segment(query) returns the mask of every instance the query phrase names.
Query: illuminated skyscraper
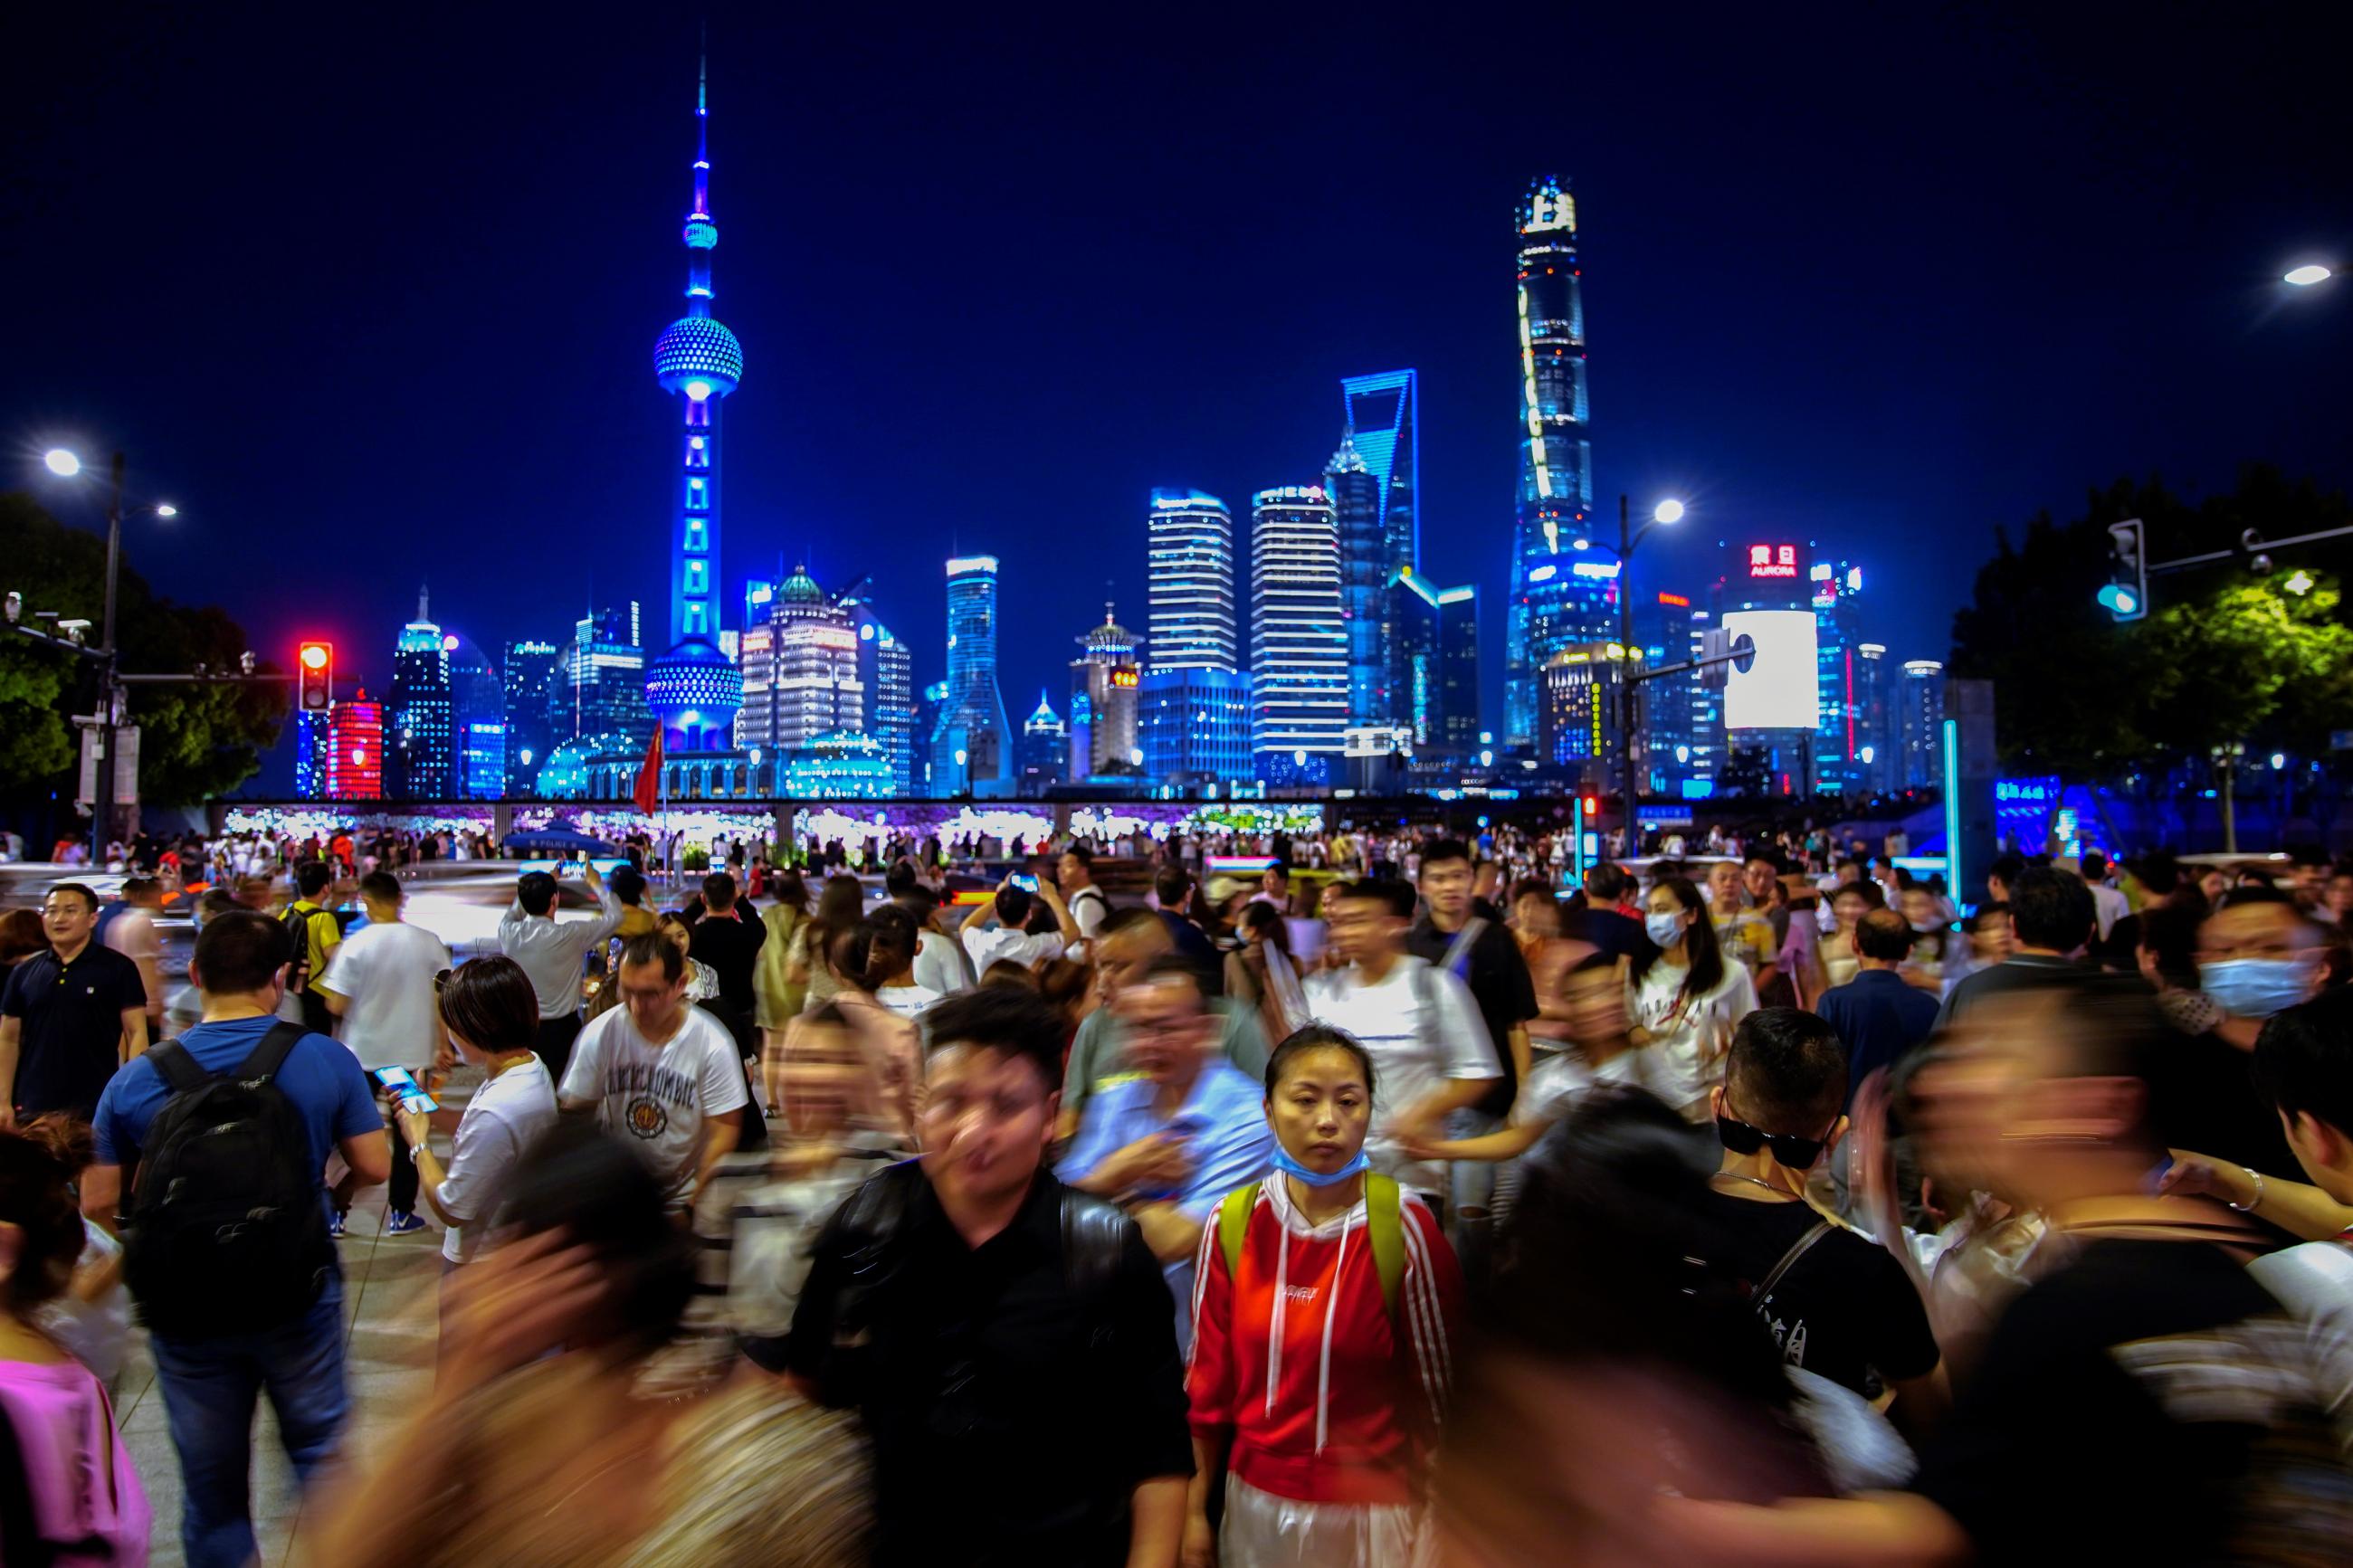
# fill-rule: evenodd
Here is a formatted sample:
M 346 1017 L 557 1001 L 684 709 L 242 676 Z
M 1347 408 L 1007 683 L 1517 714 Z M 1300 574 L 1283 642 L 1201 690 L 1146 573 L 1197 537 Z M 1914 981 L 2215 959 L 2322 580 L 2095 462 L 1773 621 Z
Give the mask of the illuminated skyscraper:
M 500 672 L 479 646 L 461 634 L 448 633 L 443 638 L 449 670 L 451 713 L 451 798 L 494 801 L 505 793 L 508 741 L 504 711 L 505 704 Z
M 969 791 L 981 797 L 1000 797 L 1011 793 L 1014 773 L 1013 741 L 997 679 L 998 598 L 997 557 L 986 555 L 953 558 L 946 563 L 948 627 L 948 689 L 932 740 L 932 789 L 944 795 Z
M 552 643 L 535 640 L 510 641 L 505 647 L 501 669 L 506 742 L 506 790 L 510 795 L 527 796 L 535 793 L 537 770 L 555 743 L 552 717 L 559 649 Z
M 295 793 L 298 798 L 308 800 L 325 796 L 328 753 L 332 744 L 332 716 L 330 712 L 304 711 L 297 713 L 297 748 L 295 766 Z
M 1343 378 L 1345 426 L 1350 441 L 1377 485 L 1384 552 L 1389 572 L 1405 565 L 1419 568 L 1419 525 L 1418 494 L 1418 375 L 1413 369 L 1407 369 Z
M 1859 797 L 1870 794 L 1877 749 L 1865 718 L 1864 689 L 1869 679 L 1860 647 L 1862 569 L 1843 562 L 1822 562 L 1810 567 L 1811 602 L 1816 614 L 1819 720 L 1811 753 L 1815 791 Z
M 658 339 L 653 358 L 659 386 L 681 399 L 681 458 L 672 531 L 670 648 L 646 670 L 645 691 L 649 710 L 663 729 L 670 752 L 728 749 L 742 697 L 743 677 L 720 647 L 721 612 L 720 404 L 739 384 L 744 367 L 741 344 L 731 331 L 711 315 L 711 255 L 719 235 L 710 213 L 706 68 L 698 86 L 696 157 L 693 165 L 693 204 L 681 233 L 690 259 L 686 315 L 670 324 Z
M 1400 695 L 1390 718 L 1384 721 L 1409 732 L 1416 747 L 1439 747 L 1467 756 L 1482 749 L 1477 590 L 1472 584 L 1442 589 L 1417 572 L 1399 571 L 1383 593 L 1383 617 L 1390 631 L 1383 650 L 1389 685 Z
M 1195 489 L 1155 489 L 1151 491 L 1147 527 L 1148 622 L 1151 670 L 1205 669 L 1230 671 L 1239 667 L 1232 522 L 1220 499 Z
M 324 794 L 326 798 L 343 801 L 384 799 L 383 705 L 370 698 L 363 687 L 352 700 L 335 702 L 331 711 L 329 729 L 332 742 L 324 763 Z
M 1941 661 L 1912 660 L 1902 664 L 1899 694 L 1890 721 L 1901 751 L 1894 784 L 1899 789 L 1938 787 L 1941 776 L 1941 728 L 1944 716 L 1945 674 Z
M 1070 758 L 1069 735 L 1064 722 L 1050 706 L 1046 690 L 1041 689 L 1039 705 L 1025 721 L 1019 744 L 1018 789 L 1022 795 L 1034 799 L 1066 778 Z
M 1858 754 L 1865 765 L 1864 779 L 1867 794 L 1888 794 L 1895 770 L 1895 749 L 1888 742 L 1888 683 L 1893 671 L 1884 644 L 1861 643 L 1856 646 L 1856 702 L 1862 743 Z
M 1347 649 L 1350 725 L 1360 726 L 1386 723 L 1398 718 L 1392 698 L 1387 633 L 1391 630 L 1383 613 L 1385 589 L 1397 574 L 1387 552 L 1380 483 L 1355 446 L 1353 432 L 1345 432 L 1324 473 L 1324 487 L 1333 510 L 1339 550 L 1343 615 Z
M 1339 547 L 1332 506 L 1321 485 L 1279 487 L 1258 492 L 1253 500 L 1251 564 L 1252 747 L 1256 776 L 1278 784 L 1327 783 L 1342 749 L 1348 715 L 1347 647 L 1342 616 Z
M 859 678 L 858 635 L 850 612 L 833 603 L 804 569 L 798 568 L 776 589 L 765 624 L 745 628 L 742 644 L 744 703 L 738 719 L 737 744 L 778 753 L 795 752 L 824 734 L 864 732 L 865 689 Z
M 1107 604 L 1104 621 L 1077 639 L 1083 651 L 1071 664 L 1071 717 L 1069 728 L 1071 779 L 1080 780 L 1102 774 L 1133 773 L 1139 768 L 1136 740 L 1138 686 L 1141 679 L 1134 634 L 1117 624 L 1111 605 Z
M 649 724 L 638 604 L 631 600 L 625 609 L 609 608 L 585 616 L 576 624 L 573 639 L 559 652 L 549 698 L 552 749 L 556 745 L 591 737 L 615 735 L 617 746 L 642 752 Z
M 915 692 L 912 652 L 889 628 L 865 594 L 862 582 L 836 599 L 849 616 L 858 638 L 857 675 L 864 695 L 866 719 L 862 729 L 879 741 L 890 763 L 894 793 L 905 796 L 913 787 L 915 766 Z
M 1615 630 L 1614 580 L 1568 571 L 1576 543 L 1589 537 L 1592 508 L 1586 350 L 1574 197 L 1556 175 L 1536 179 L 1516 210 L 1520 470 L 1507 622 L 1504 739 L 1519 746 L 1535 740 L 1539 674 L 1556 653 L 1571 645 L 1609 640 Z
M 389 696 L 385 713 L 385 780 L 388 799 L 438 800 L 453 798 L 452 738 L 453 723 L 449 655 L 455 645 L 429 617 L 429 595 L 421 588 L 417 618 L 405 626 L 396 643 Z

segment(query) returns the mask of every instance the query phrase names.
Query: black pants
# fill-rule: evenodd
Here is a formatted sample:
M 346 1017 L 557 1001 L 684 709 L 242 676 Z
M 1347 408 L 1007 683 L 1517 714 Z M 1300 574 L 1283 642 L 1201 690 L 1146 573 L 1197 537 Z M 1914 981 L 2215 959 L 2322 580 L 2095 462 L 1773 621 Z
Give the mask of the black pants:
M 326 1004 L 322 995 L 314 990 L 307 989 L 298 994 L 302 1023 L 309 1030 L 332 1037 L 334 1034 L 335 1017 Z
M 388 1212 L 414 1213 L 419 1194 L 420 1177 L 407 1144 L 396 1126 L 388 1129 L 392 1155 L 386 1205 Z M 347 1215 L 351 1209 L 358 1183 L 348 1173 L 332 1190 L 332 1204 L 338 1215 Z
M 534 1047 L 559 1092 L 565 1069 L 575 1043 L 583 1027 L 582 1020 L 576 1012 L 555 1017 L 542 1017 Z

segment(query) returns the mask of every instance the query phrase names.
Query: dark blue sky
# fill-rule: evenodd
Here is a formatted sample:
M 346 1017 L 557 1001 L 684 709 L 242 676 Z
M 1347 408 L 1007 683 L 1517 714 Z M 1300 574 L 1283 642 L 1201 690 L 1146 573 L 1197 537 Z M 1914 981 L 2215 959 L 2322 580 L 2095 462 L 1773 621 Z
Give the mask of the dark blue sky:
M 1717 570 L 1717 541 L 1811 539 L 1872 567 L 1870 630 L 1903 658 L 1937 655 L 1996 521 L 2077 508 L 2085 487 L 2155 469 L 2185 489 L 2226 488 L 2247 458 L 2353 482 L 2353 279 L 2291 298 L 2273 279 L 2293 259 L 2353 260 L 2353 192 L 2341 138 L 2341 33 L 2309 7 L 2265 20 L 2169 10 L 1675 8 L 1639 19 L 1525 5 L 1506 10 L 1170 11 L 840 20 L 799 6 L 712 11 L 716 310 L 746 343 L 747 378 L 727 407 L 726 576 L 802 559 L 829 584 L 871 570 L 926 680 L 941 673 L 944 556 L 988 550 L 1005 562 L 1007 704 L 1024 713 L 1110 593 L 1140 629 L 1145 492 L 1197 484 L 1245 509 L 1250 489 L 1313 479 L 1337 438 L 1340 375 L 1410 364 L 1422 372 L 1425 566 L 1486 591 L 1496 672 L 1516 453 L 1511 206 L 1530 174 L 1556 168 L 1574 180 L 1583 233 L 1597 493 L 1684 497 L 1693 516 L 1641 563 L 1637 586 L 1695 590 Z M 671 418 L 648 363 L 654 334 L 681 309 L 694 50 L 692 11 L 463 7 L 393 13 L 93 5 L 1 23 L 0 146 L 0 428 L 24 455 L 57 439 L 128 448 L 135 488 L 185 509 L 175 525 L 135 524 L 131 558 L 170 593 L 227 605 L 278 658 L 303 632 L 332 634 L 346 674 L 380 681 L 420 578 L 441 621 L 482 641 L 559 634 L 583 603 L 641 596 L 660 636 Z

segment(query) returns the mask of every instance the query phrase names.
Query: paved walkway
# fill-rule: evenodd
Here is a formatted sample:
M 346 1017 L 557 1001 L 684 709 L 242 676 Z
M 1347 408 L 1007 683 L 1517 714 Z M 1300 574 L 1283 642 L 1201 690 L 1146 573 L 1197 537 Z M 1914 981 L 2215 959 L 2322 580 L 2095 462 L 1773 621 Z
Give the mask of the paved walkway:
M 353 1413 L 344 1451 L 363 1461 L 394 1432 L 430 1391 L 436 1342 L 441 1231 L 437 1228 L 396 1238 L 380 1236 L 385 1189 L 380 1185 L 360 1193 L 341 1250 L 344 1276 L 349 1382 Z M 178 1463 L 143 1334 L 134 1331 L 134 1344 L 118 1382 L 117 1417 L 154 1512 L 152 1563 L 155 1568 L 181 1568 L 181 1487 Z M 256 1422 L 251 1502 L 263 1563 L 270 1568 L 296 1561 L 302 1505 L 265 1394 Z M 437 1135 L 435 1145 L 446 1154 L 447 1139 Z

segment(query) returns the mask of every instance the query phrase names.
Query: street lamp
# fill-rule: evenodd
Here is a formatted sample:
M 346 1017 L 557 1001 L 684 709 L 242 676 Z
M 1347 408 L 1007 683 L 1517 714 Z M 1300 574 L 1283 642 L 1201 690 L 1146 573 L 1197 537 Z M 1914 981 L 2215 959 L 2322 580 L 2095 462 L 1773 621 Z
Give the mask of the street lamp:
M 2295 267 L 2284 274 L 2283 282 L 2298 287 L 2310 287 L 2327 280 L 2335 275 L 2330 267 L 2315 262 Z
M 68 449 L 57 448 L 46 452 L 43 460 L 51 472 L 61 477 L 70 478 L 79 474 L 81 465 L 77 455 Z
M 1673 524 L 1686 514 L 1682 501 L 1669 498 L 1655 504 L 1650 520 L 1638 531 L 1630 529 L 1630 497 L 1620 493 L 1618 589 L 1620 609 L 1619 672 L 1622 720 L 1620 740 L 1626 824 L 1625 834 L 1626 854 L 1639 855 L 1639 786 L 1633 744 L 1636 725 L 1637 700 L 1630 665 L 1634 642 L 1631 629 L 1630 557 L 1641 542 L 1656 526 Z

